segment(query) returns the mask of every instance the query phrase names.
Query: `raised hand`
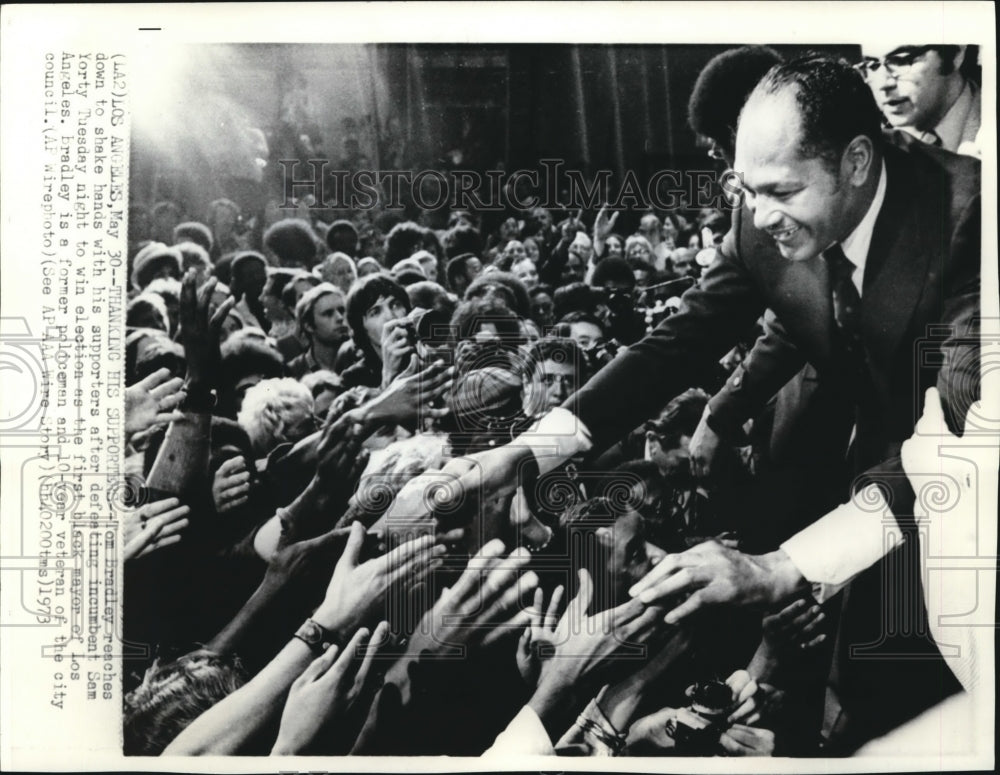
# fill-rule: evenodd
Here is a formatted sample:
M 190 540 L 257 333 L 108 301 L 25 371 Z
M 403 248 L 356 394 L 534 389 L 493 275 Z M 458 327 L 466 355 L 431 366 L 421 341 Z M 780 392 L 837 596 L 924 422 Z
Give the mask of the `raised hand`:
M 405 589 L 426 581 L 434 571 L 442 565 L 446 547 L 433 536 L 426 536 L 403 543 L 388 553 L 361 563 L 360 559 L 365 539 L 365 529 L 359 522 L 351 525 L 351 532 L 342 556 L 337 564 L 327 589 L 324 601 L 311 618 L 329 629 L 343 634 L 382 618 L 390 588 Z
M 370 635 L 368 628 L 360 628 L 342 650 L 332 645 L 326 653 L 314 660 L 292 685 L 285 705 L 277 738 L 272 751 L 276 755 L 289 755 L 305 753 L 319 747 L 318 753 L 331 753 L 330 746 L 322 746 L 322 736 L 328 736 L 342 744 L 354 741 L 344 739 L 351 734 L 344 723 L 353 710 L 366 710 L 373 694 L 372 665 L 381 645 L 387 641 L 387 625 L 382 621 Z
M 543 644 L 547 646 L 546 651 L 554 650 L 556 628 L 559 621 L 559 611 L 565 588 L 560 584 L 552 593 L 547 609 L 544 606 L 544 589 L 536 588 L 532 607 L 526 610 L 530 620 L 518 642 L 516 658 L 519 671 L 526 684 L 533 687 L 537 682 L 541 667 Z
M 440 359 L 420 371 L 417 355 L 411 355 L 406 369 L 401 372 L 382 393 L 362 409 L 362 416 L 371 422 L 378 424 L 390 422 L 401 424 L 424 417 L 439 418 L 448 414 L 448 407 L 437 408 L 431 405 L 450 391 L 453 384 L 454 367 L 449 367 Z
M 492 639 L 524 626 L 530 617 L 527 611 L 520 608 L 521 599 L 538 585 L 538 577 L 532 572 L 522 573 L 531 558 L 526 549 L 519 549 L 504 557 L 504 543 L 496 539 L 487 543 L 469 562 L 464 572 L 452 588 L 444 591 L 412 636 L 408 651 L 412 655 L 431 654 L 450 657 L 468 647 L 489 643 Z
M 225 461 L 215 473 L 212 486 L 212 496 L 217 514 L 226 513 L 243 505 L 248 501 L 250 488 L 250 474 L 243 456 L 236 456 Z
M 197 273 L 190 269 L 183 277 L 180 300 L 178 341 L 184 346 L 189 385 L 210 388 L 216 379 L 220 359 L 219 350 L 220 334 L 224 322 L 236 300 L 231 297 L 225 301 L 212 314 L 210 310 L 212 295 L 219 280 L 213 277 L 198 289 L 197 284 Z
M 410 327 L 413 321 L 408 317 L 388 320 L 384 325 L 383 330 L 381 350 L 383 369 L 382 387 L 387 387 L 404 369 L 409 362 L 415 351 L 414 345 L 409 336 Z
M 328 421 L 322 430 L 316 450 L 317 463 L 316 478 L 322 485 L 328 495 L 340 510 L 339 506 L 346 503 L 354 489 L 367 461 L 367 455 L 361 451 L 361 445 L 367 435 L 365 430 L 349 413 L 332 421 Z
M 178 377 L 172 377 L 169 369 L 161 368 L 125 390 L 125 435 L 134 435 L 143 432 L 156 425 L 168 423 L 183 416 L 176 409 L 184 397 L 183 380 Z
M 287 544 L 278 549 L 270 558 L 264 580 L 264 584 L 273 588 L 297 590 L 302 587 L 317 584 L 322 591 L 322 585 L 329 582 L 337 548 L 340 544 L 344 531 L 340 530 L 332 530 L 320 536 Z
M 591 676 L 613 656 L 627 646 L 634 646 L 644 642 L 661 626 L 662 610 L 655 608 L 647 608 L 636 600 L 591 615 L 587 613 L 593 598 L 593 582 L 587 569 L 579 569 L 579 592 L 568 605 L 553 634 L 555 647 L 551 658 L 542 663 L 539 686 L 548 681 L 565 686 L 577 686 L 585 679 Z
M 178 543 L 182 537 L 179 533 L 189 525 L 190 507 L 181 504 L 178 498 L 168 498 L 147 504 L 125 514 L 123 518 L 124 538 L 124 557 L 126 561 L 146 555 L 156 550 Z
M 600 210 L 597 215 L 594 226 L 594 236 L 595 242 L 603 242 L 612 231 L 620 213 L 617 211 L 613 212 L 609 218 L 607 207 L 605 204 Z
M 561 231 L 563 239 L 569 241 L 573 241 L 575 234 L 583 227 L 582 220 L 583 209 L 579 208 L 574 218 L 573 216 L 567 217 L 561 224 Z
M 764 617 L 763 622 L 764 638 L 777 654 L 790 647 L 805 649 L 813 648 L 826 640 L 826 633 L 820 631 L 826 618 L 819 605 L 811 605 L 805 599 L 799 599 L 788 605 L 776 614 Z

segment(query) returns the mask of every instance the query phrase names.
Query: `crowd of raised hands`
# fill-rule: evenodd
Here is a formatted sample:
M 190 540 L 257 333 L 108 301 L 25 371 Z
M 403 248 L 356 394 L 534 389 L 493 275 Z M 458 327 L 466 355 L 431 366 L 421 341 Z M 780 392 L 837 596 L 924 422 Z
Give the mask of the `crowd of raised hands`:
M 475 460 L 448 457 L 439 447 L 434 455 L 371 445 L 380 433 L 448 412 L 437 401 L 453 385 L 454 369 L 411 355 L 381 389 L 344 392 L 313 431 L 265 467 L 245 454 L 224 455 L 212 416 L 220 325 L 232 304 L 212 305 L 214 281 L 201 285 L 190 274 L 184 278 L 179 315 L 187 369 L 186 380 L 161 369 L 126 389 L 127 434 L 131 443 L 147 443 L 137 501 L 122 519 L 126 570 L 126 633 L 131 641 L 153 643 L 149 659 L 139 660 L 126 677 L 125 749 L 132 754 L 412 755 L 768 755 L 797 752 L 802 717 L 816 712 L 814 696 L 801 685 L 827 639 L 826 614 L 807 596 L 785 601 L 761 600 L 751 615 L 727 616 L 697 610 L 722 577 L 679 602 L 689 551 L 727 552 L 729 541 L 710 540 L 680 554 L 650 554 L 641 575 L 612 550 L 615 538 L 582 550 L 559 536 L 548 548 L 528 540 L 523 493 L 449 501 L 448 488 Z M 624 530 L 625 522 L 612 520 L 591 537 Z M 633 570 L 621 593 L 613 582 Z

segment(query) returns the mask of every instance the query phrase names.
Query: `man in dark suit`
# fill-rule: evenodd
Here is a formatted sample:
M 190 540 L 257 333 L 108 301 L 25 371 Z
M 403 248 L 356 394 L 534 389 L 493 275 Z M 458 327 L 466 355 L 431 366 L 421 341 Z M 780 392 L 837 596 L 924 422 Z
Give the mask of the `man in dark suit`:
M 902 530 L 911 527 L 913 494 L 899 468 L 899 445 L 912 434 L 926 388 L 937 383 L 940 359 L 960 360 L 953 351 L 963 332 L 946 327 L 973 317 L 978 306 L 980 249 L 979 164 L 974 160 L 922 147 L 899 149 L 883 143 L 878 109 L 861 77 L 847 65 L 814 56 L 776 67 L 760 82 L 744 107 L 737 135 L 735 170 L 742 176 L 746 204 L 702 281 L 683 296 L 681 309 L 513 444 L 471 459 L 453 460 L 445 470 L 459 476 L 455 498 L 480 489 L 495 493 L 511 489 L 584 449 L 603 447 L 653 413 L 725 353 L 768 307 L 775 313 L 773 330 L 782 343 L 757 387 L 774 393 L 808 360 L 824 380 L 835 380 L 855 402 L 857 428 L 853 446 L 856 469 L 881 485 L 867 500 L 848 502 L 766 555 L 747 555 L 712 541 L 664 559 L 634 591 L 644 602 L 668 605 L 667 621 L 678 621 L 707 606 L 726 604 L 769 607 L 813 585 L 832 594 L 882 558 L 886 551 L 886 514 L 894 515 Z M 922 680 L 917 672 L 886 683 L 886 697 L 860 694 L 852 709 L 868 721 L 880 714 L 887 724 L 948 691 L 946 671 L 924 681 L 925 697 L 910 699 L 892 693 Z M 975 391 L 956 392 L 950 385 L 937 384 L 942 397 L 964 404 L 948 408 L 958 431 Z M 521 537 L 530 542 L 539 533 L 528 517 Z M 884 621 L 866 621 L 877 642 Z M 969 377 L 978 382 L 978 364 L 969 364 Z M 861 737 L 878 731 L 861 724 Z M 885 600 L 885 609 L 894 610 L 895 600 Z

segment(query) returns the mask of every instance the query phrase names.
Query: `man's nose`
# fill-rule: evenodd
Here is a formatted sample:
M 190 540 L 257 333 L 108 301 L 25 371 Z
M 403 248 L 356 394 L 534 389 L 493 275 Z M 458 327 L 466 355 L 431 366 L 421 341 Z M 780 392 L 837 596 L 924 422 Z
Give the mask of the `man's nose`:
M 759 230 L 765 230 L 777 226 L 780 222 L 781 218 L 779 213 L 767 197 L 758 196 L 753 198 L 753 203 L 749 205 L 753 213 L 754 219 L 754 226 Z
M 647 541 L 645 544 L 646 552 L 651 565 L 654 565 L 658 563 L 666 556 L 667 552 L 654 544 Z
M 898 82 L 897 76 L 889 71 L 885 66 L 883 66 L 869 76 L 869 83 L 874 84 L 877 89 L 888 92 L 895 89 Z

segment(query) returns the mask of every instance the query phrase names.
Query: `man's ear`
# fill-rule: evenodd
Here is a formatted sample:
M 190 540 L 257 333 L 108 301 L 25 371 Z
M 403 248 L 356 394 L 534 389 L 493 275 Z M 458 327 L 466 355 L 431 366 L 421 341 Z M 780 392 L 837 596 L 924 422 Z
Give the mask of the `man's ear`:
M 867 182 L 874 167 L 875 159 L 875 150 L 872 140 L 865 135 L 858 135 L 848 145 L 844 152 L 842 159 L 842 173 L 850 183 L 856 187 L 860 187 Z
M 603 546 L 610 546 L 613 541 L 613 534 L 611 526 L 603 526 L 596 529 L 595 534 L 599 543 Z

